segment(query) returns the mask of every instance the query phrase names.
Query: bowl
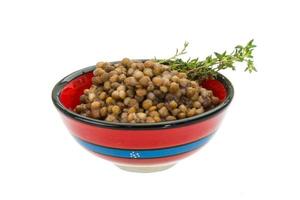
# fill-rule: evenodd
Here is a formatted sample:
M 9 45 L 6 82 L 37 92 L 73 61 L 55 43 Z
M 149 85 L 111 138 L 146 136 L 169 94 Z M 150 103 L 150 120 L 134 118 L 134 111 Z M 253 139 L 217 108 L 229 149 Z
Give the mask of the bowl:
M 83 90 L 90 87 L 92 83 L 93 71 L 96 66 L 91 66 L 72 73 L 58 82 L 53 89 L 52 94 L 52 99 L 55 106 L 59 112 L 66 126 L 72 135 L 79 144 L 92 153 L 104 159 L 112 162 L 122 169 L 129 171 L 140 172 L 153 172 L 168 169 L 180 160 L 187 157 L 200 149 L 210 140 L 217 130 L 225 114 L 226 109 L 232 100 L 234 92 L 233 86 L 227 78 L 219 73 L 216 79 L 202 82 L 202 86 L 213 91 L 214 95 L 220 98 L 222 102 L 216 107 L 199 115 L 188 118 L 173 121 L 153 123 L 120 123 L 103 121 L 85 117 L 73 112 L 74 107 L 80 102 L 80 96 L 83 92 Z M 118 63 L 119 61 L 111 63 Z

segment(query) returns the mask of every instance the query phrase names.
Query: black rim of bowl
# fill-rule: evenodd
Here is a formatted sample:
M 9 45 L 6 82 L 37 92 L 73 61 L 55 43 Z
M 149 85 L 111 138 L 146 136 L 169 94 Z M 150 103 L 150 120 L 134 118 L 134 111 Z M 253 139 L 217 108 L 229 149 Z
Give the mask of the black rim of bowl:
M 219 73 L 218 74 L 216 79 L 223 83 L 227 92 L 227 96 L 225 100 L 220 104 L 214 108 L 199 115 L 196 115 L 192 117 L 171 121 L 160 122 L 150 123 L 128 123 L 110 122 L 91 118 L 80 115 L 70 110 L 63 106 L 59 99 L 61 91 L 67 84 L 76 78 L 86 73 L 93 71 L 95 68 L 95 66 L 91 66 L 76 71 L 70 74 L 58 82 L 54 87 L 52 91 L 52 100 L 57 109 L 63 113 L 66 116 L 86 124 L 97 126 L 104 128 L 123 129 L 128 129 L 132 130 L 137 129 L 151 129 L 174 128 L 180 126 L 185 126 L 192 123 L 196 123 L 207 119 L 216 115 L 224 110 L 231 102 L 233 98 L 234 94 L 234 89 L 231 82 L 223 75 Z M 145 59 L 137 59 L 134 61 L 145 61 Z M 114 61 L 116 62 L 110 62 L 113 64 L 121 62 L 119 61 Z

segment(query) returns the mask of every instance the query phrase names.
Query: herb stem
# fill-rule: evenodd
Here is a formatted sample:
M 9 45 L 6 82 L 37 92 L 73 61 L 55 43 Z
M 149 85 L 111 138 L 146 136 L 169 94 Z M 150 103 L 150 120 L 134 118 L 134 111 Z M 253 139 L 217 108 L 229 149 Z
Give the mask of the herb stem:
M 253 44 L 253 40 L 250 40 L 245 46 L 237 45 L 233 51 L 229 55 L 226 51 L 222 53 L 215 52 L 214 55 L 207 56 L 204 60 L 200 60 L 199 58 L 189 59 L 185 61 L 180 58 L 179 57 L 187 53 L 186 50 L 189 44 L 188 42 L 185 42 L 182 50 L 180 52 L 177 48 L 175 55 L 167 59 L 163 59 L 155 60 L 163 64 L 169 65 L 173 70 L 175 70 L 182 72 L 186 72 L 189 78 L 195 80 L 201 80 L 206 79 L 210 77 L 215 77 L 219 71 L 224 70 L 228 68 L 234 70 L 236 69 L 235 63 L 246 63 L 246 67 L 244 71 L 248 71 L 250 73 L 257 71 L 254 66 L 253 57 L 253 50 L 257 46 Z

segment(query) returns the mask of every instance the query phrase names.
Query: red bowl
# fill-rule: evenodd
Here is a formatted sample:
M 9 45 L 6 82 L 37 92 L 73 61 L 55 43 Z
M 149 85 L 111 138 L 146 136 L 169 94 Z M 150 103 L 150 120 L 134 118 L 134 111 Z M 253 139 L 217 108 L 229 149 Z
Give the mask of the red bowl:
M 74 107 L 81 102 L 79 100 L 84 89 L 89 88 L 92 84 L 91 80 L 93 76 L 92 72 L 96 66 L 92 66 L 77 71 L 67 76 L 57 83 L 52 92 L 52 99 L 54 104 L 60 113 L 66 126 L 77 141 L 85 148 L 97 155 L 116 164 L 123 169 L 134 171 L 156 171 L 165 169 L 171 166 L 179 160 L 185 158 L 199 149 L 206 144 L 218 128 L 224 116 L 227 106 L 231 103 L 234 92 L 233 86 L 225 76 L 219 74 L 215 80 L 208 80 L 202 83 L 202 86 L 213 91 L 214 95 L 218 97 L 222 100 L 221 104 L 214 108 L 202 114 L 188 118 L 168 122 L 150 123 L 119 123 L 103 121 L 85 117 L 73 112 Z

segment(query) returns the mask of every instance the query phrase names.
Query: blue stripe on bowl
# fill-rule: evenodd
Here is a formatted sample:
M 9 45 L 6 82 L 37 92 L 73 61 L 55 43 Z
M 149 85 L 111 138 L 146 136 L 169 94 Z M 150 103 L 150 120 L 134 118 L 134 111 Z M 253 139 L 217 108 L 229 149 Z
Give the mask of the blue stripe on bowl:
M 168 148 L 147 150 L 137 150 L 119 149 L 111 148 L 93 144 L 90 143 L 82 140 L 76 137 L 75 138 L 80 144 L 89 150 L 94 152 L 97 153 L 109 156 L 123 158 L 143 159 L 158 158 L 164 157 L 173 156 L 191 151 L 201 147 L 202 146 L 207 143 L 212 136 L 214 134 L 210 134 L 210 135 L 200 139 L 194 142 L 183 145 Z

